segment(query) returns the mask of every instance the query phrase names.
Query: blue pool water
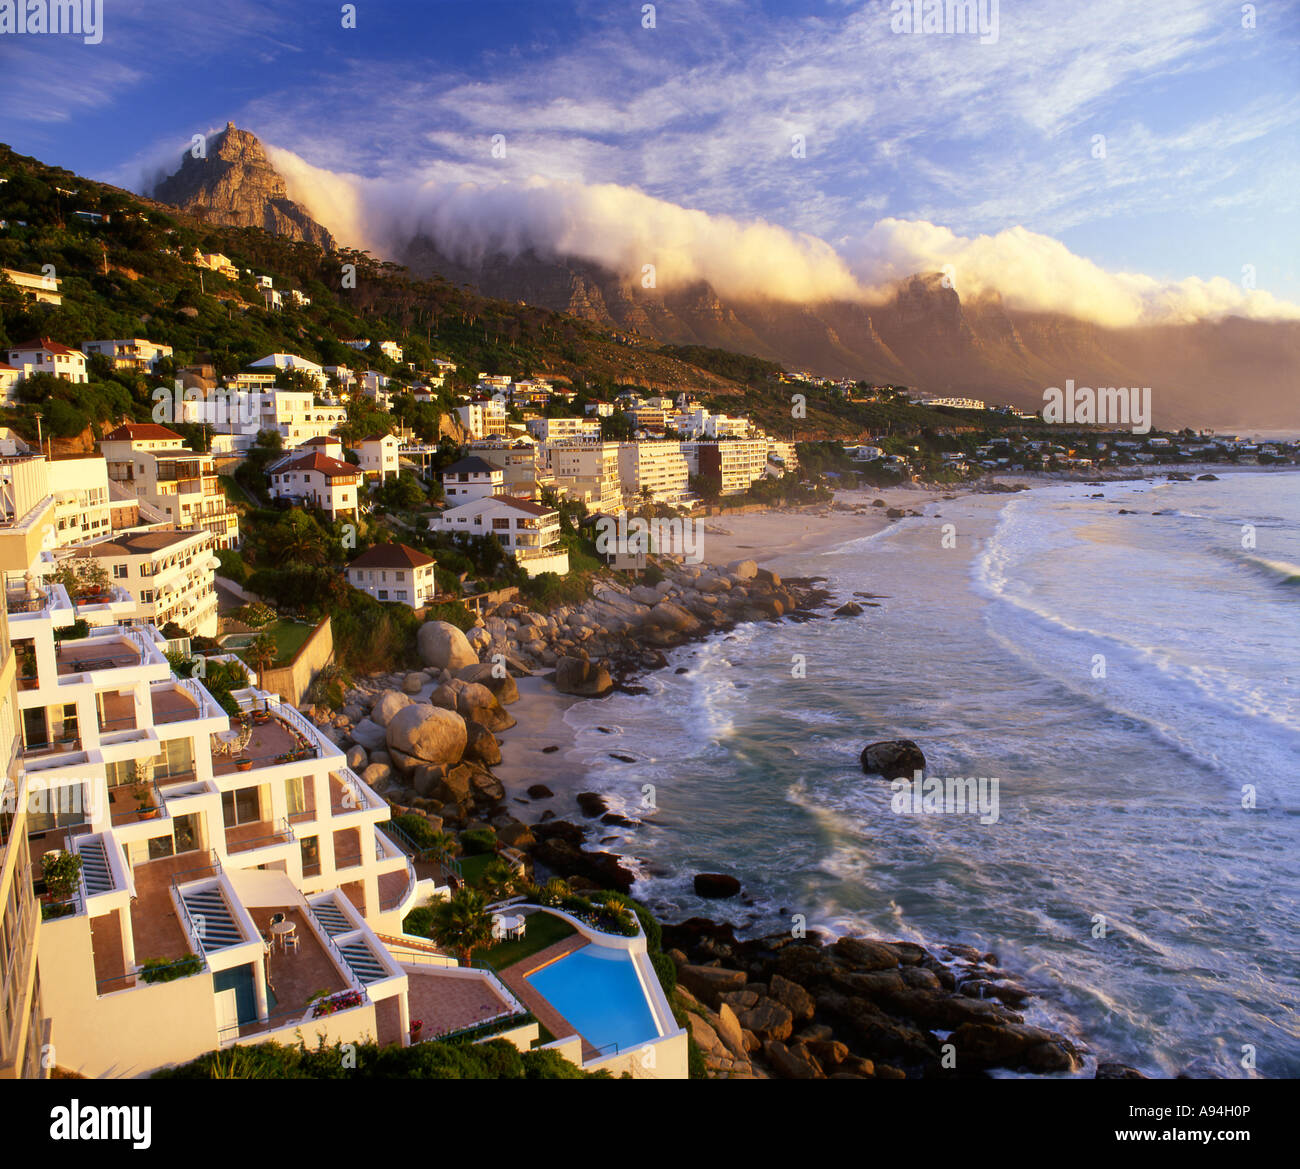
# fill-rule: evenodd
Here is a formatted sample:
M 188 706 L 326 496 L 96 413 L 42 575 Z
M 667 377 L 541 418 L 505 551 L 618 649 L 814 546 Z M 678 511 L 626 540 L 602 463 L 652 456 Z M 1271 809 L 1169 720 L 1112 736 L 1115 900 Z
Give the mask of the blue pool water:
M 613 1043 L 621 1052 L 658 1038 L 659 1033 L 630 956 L 625 951 L 594 945 L 588 945 L 526 977 L 527 981 L 590 1043 L 604 1054 L 614 1054 Z

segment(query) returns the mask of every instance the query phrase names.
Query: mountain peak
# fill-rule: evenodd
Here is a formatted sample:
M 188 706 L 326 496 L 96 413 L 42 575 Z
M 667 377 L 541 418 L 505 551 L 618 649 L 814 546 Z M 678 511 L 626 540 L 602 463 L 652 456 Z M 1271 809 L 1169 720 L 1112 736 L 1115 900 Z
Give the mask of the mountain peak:
M 205 222 L 236 227 L 258 227 L 277 235 L 311 243 L 330 251 L 337 246 L 331 234 L 313 219 L 301 205 L 289 199 L 284 179 L 271 164 L 259 139 L 250 131 L 238 129 L 233 121 L 228 121 L 224 130 L 210 139 L 201 157 L 186 151 L 179 170 L 157 185 L 153 197 L 183 209 Z

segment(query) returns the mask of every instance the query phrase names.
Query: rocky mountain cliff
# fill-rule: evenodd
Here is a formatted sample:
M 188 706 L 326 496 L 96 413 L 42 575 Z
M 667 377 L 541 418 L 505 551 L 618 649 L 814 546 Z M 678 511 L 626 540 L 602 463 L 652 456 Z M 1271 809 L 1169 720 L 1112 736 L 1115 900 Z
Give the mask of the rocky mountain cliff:
M 1114 330 L 1068 316 L 1009 309 L 997 296 L 965 301 L 935 273 L 916 275 L 897 284 L 891 299 L 879 306 L 839 300 L 817 304 L 723 299 L 707 283 L 652 291 L 594 263 L 527 252 L 462 260 L 437 241 L 420 236 L 393 257 L 419 276 L 437 275 L 492 297 L 561 311 L 597 325 L 669 343 L 703 345 L 759 356 L 795 369 L 914 387 L 928 393 L 976 397 L 1038 409 L 1045 389 L 1072 380 L 1079 386 L 1150 386 L 1156 424 L 1280 429 L 1300 426 L 1300 322 L 1262 322 L 1239 318 Z M 186 156 L 179 171 L 159 185 L 154 195 L 212 223 L 261 227 L 273 233 L 333 249 L 334 238 L 292 199 L 255 136 L 230 124 L 210 142 L 205 160 Z
M 997 295 L 966 302 L 935 273 L 919 274 L 897 284 L 892 298 L 880 306 L 841 301 L 802 306 L 786 302 L 722 300 L 707 283 L 677 290 L 648 290 L 590 262 L 537 256 L 488 256 L 469 264 L 455 260 L 427 238 L 414 239 L 400 259 L 419 275 L 435 273 L 479 288 L 485 295 L 537 304 L 607 326 L 678 344 L 700 344 L 747 353 L 822 374 L 913 386 L 930 393 L 974 397 L 1038 409 L 1045 388 L 1073 379 L 1078 386 L 1151 386 L 1156 423 L 1281 428 L 1300 426 L 1300 322 L 1257 322 L 1240 318 L 1115 330 L 1061 314 L 1009 310 Z
M 180 169 L 157 185 L 152 197 L 178 207 L 206 222 L 235 227 L 257 227 L 280 236 L 311 243 L 329 251 L 335 249 L 335 238 L 309 215 L 302 206 L 288 198 L 285 182 L 271 164 L 256 136 L 228 122 L 224 131 L 207 142 L 205 157 L 195 158 L 189 151 L 184 155 Z

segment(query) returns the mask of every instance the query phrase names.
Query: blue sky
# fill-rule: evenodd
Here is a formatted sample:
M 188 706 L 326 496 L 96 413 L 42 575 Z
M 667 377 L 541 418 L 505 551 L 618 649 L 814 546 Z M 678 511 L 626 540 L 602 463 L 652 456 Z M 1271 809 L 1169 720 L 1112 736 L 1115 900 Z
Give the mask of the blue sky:
M 337 2 L 205 0 L 199 13 L 168 0 L 104 0 L 104 42 L 89 46 L 72 37 L 0 37 L 0 66 L 8 93 L 0 111 L 0 137 L 22 153 L 137 189 L 163 160 L 177 158 L 192 136 L 233 120 L 314 166 L 379 182 L 515 184 L 536 176 L 577 185 L 615 184 L 682 207 L 743 221 L 758 218 L 854 255 L 877 221 L 923 221 L 968 238 L 1018 229 L 1051 238 L 1110 272 L 1142 273 L 1157 282 L 1221 278 L 1237 285 L 1252 264 L 1259 289 L 1300 304 L 1297 228 L 1300 185 L 1300 3 L 1259 3 L 1256 29 L 1242 28 L 1242 5 L 1208 0 L 1150 0 L 1143 4 L 1001 0 L 995 44 L 974 36 L 896 34 L 888 0 L 667 0 L 655 6 L 655 29 L 644 28 L 640 1 L 359 0 L 356 29 L 343 29 Z M 506 135 L 507 158 L 491 157 L 492 134 Z M 1022 252 L 1002 249 L 999 262 L 1014 269 Z M 806 158 L 791 157 L 794 134 L 804 135 Z M 1096 158 L 1095 135 L 1105 136 L 1105 158 Z

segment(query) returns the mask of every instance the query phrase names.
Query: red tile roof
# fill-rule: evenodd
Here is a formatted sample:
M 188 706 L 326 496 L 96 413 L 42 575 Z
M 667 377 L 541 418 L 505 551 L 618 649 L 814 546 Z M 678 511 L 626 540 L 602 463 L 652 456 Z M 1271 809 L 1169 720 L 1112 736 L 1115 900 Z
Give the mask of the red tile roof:
M 433 558 L 403 543 L 381 543 L 372 547 L 349 564 L 348 568 L 419 568 L 434 563 Z
M 30 351 L 45 350 L 57 355 L 72 355 L 83 356 L 79 351 L 71 349 L 57 342 L 42 337 L 29 340 L 20 344 L 9 346 L 9 351 Z
M 330 478 L 355 477 L 362 474 L 360 468 L 350 463 L 316 452 L 299 457 L 278 468 L 276 473 L 283 473 L 289 471 L 316 471 Z
M 142 423 L 128 422 L 117 427 L 105 435 L 104 441 L 116 441 L 146 439 L 182 440 L 183 436 L 163 426 L 152 423 Z

